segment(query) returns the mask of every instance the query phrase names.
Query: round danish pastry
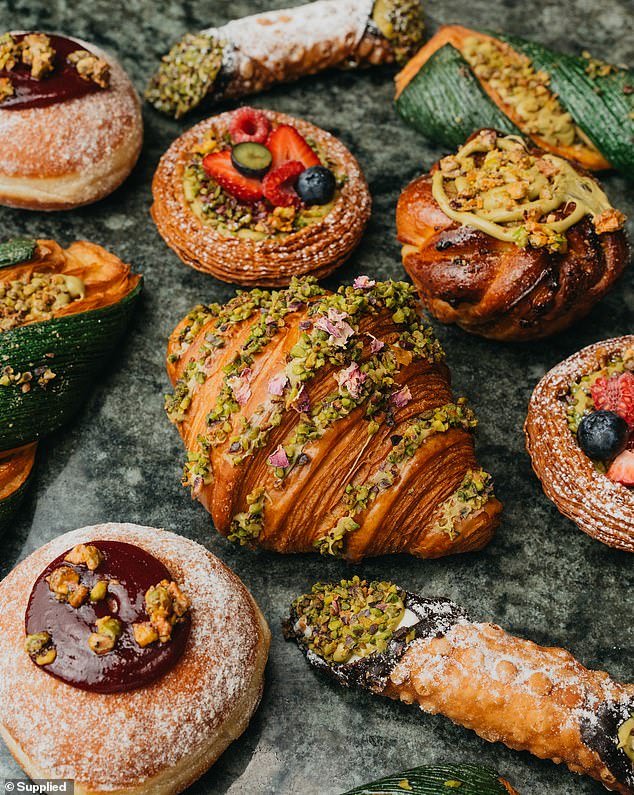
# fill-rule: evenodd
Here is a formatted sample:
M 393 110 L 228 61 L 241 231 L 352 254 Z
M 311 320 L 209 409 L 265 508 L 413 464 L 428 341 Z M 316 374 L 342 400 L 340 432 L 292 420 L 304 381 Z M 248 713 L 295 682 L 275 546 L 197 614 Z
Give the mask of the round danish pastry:
M 398 202 L 396 221 L 404 265 L 429 311 L 441 321 L 458 325 L 469 332 L 497 340 L 522 341 L 544 338 L 558 332 L 585 316 L 609 289 L 628 263 L 629 253 L 624 230 L 625 216 L 612 206 L 596 179 L 562 157 L 534 148 L 516 136 L 483 129 L 472 136 L 454 155 L 447 156 L 405 188 Z
M 38 32 L 5 33 L 0 39 L 0 203 L 32 210 L 61 210 L 91 203 L 109 194 L 125 180 L 136 163 L 141 149 L 143 130 L 139 99 L 127 75 L 116 61 L 93 45 L 77 39 Z
M 30 778 L 74 778 L 76 793 L 125 792 L 178 793 L 198 778 L 245 729 L 260 700 L 270 637 L 269 629 L 257 605 L 237 576 L 198 544 L 170 532 L 129 524 L 102 524 L 63 534 L 32 554 L 0 583 L 0 696 L 3 706 L 0 733 L 14 757 Z
M 546 494 L 564 515 L 573 520 L 584 532 L 607 545 L 634 552 L 634 334 L 590 345 L 559 364 L 544 376 L 532 393 L 525 425 L 528 450 L 533 466 Z
M 359 242 L 372 208 L 368 187 L 357 161 L 342 143 L 325 131 L 305 121 L 275 112 L 243 107 L 231 113 L 224 113 L 199 123 L 179 137 L 162 157 L 154 177 L 152 215 L 161 236 L 186 264 L 222 280 L 248 286 L 287 286 L 294 276 L 311 275 L 322 279 L 345 261 Z

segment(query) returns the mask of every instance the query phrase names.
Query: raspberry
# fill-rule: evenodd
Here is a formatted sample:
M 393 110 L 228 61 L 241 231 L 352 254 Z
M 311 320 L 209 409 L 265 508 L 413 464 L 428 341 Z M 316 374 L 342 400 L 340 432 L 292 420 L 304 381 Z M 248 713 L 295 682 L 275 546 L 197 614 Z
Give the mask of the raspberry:
M 289 161 L 281 166 L 267 173 L 262 182 L 264 196 L 275 206 L 281 206 L 285 207 L 293 205 L 298 205 L 302 202 L 293 187 L 298 177 L 305 169 L 304 165 L 298 161 Z
M 250 107 L 245 106 L 238 109 L 233 113 L 230 125 L 229 130 L 233 143 L 254 142 L 262 144 L 266 143 L 270 130 L 270 122 L 263 112 Z
M 628 424 L 629 428 L 634 428 L 634 376 L 631 371 L 606 377 L 600 377 L 596 380 L 591 389 L 592 398 L 596 409 L 612 411 L 622 417 Z

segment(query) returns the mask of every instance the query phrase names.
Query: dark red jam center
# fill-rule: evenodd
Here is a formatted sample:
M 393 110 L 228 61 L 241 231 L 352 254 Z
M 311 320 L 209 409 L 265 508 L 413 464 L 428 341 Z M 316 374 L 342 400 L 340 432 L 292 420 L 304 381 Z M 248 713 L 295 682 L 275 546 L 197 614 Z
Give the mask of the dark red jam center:
M 42 107 L 76 98 L 101 90 L 97 84 L 90 80 L 83 79 L 78 73 L 75 67 L 67 62 L 67 56 L 74 51 L 85 48 L 80 44 L 67 38 L 52 34 L 47 34 L 55 53 L 53 70 L 40 79 L 32 78 L 29 65 L 18 63 L 13 70 L 0 70 L 0 78 L 4 77 L 10 80 L 14 88 L 14 94 L 0 103 L 0 109 L 21 109 Z M 22 40 L 26 34 L 14 34 L 13 38 L 17 41 Z
M 171 639 L 164 643 L 157 641 L 145 647 L 138 646 L 134 636 L 133 624 L 148 621 L 144 598 L 147 589 L 163 580 L 172 580 L 170 573 L 162 563 L 149 553 L 131 544 L 115 541 L 90 541 L 104 554 L 104 559 L 95 571 L 90 571 L 86 565 L 73 565 L 63 560 L 69 550 L 50 563 L 37 579 L 30 595 L 25 618 L 26 635 L 49 632 L 56 650 L 56 658 L 52 663 L 38 667 L 69 685 L 98 693 L 108 693 L 130 690 L 145 686 L 168 672 L 176 663 L 184 651 L 190 631 L 189 613 L 173 627 Z M 58 601 L 45 578 L 59 566 L 69 566 L 79 574 L 81 584 L 90 588 L 100 580 L 117 580 L 119 584 L 109 583 L 107 598 L 92 604 L 88 599 L 80 607 L 74 608 L 66 602 Z M 96 620 L 108 615 L 118 618 L 124 628 L 112 651 L 99 655 L 89 647 L 88 640 L 95 627 Z

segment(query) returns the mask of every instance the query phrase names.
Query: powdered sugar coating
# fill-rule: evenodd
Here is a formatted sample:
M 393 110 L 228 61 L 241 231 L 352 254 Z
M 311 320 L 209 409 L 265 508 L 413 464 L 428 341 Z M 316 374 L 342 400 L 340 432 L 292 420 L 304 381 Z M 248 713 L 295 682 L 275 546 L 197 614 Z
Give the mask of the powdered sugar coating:
M 534 470 L 541 481 L 545 494 L 555 502 L 560 511 L 574 521 L 584 532 L 611 546 L 634 552 L 634 490 L 612 481 L 596 470 L 592 462 L 581 450 L 567 423 L 567 399 L 572 383 L 585 374 L 601 369 L 605 359 L 617 355 L 634 344 L 634 334 L 596 343 L 585 348 L 567 359 L 548 372 L 535 388 L 530 401 L 525 427 L 528 449 Z
M 165 531 L 129 524 L 103 524 L 66 533 L 33 553 L 10 573 L 0 585 L 0 701 L 3 705 L 2 726 L 38 767 L 53 778 L 70 778 L 99 790 L 114 790 L 133 786 L 177 764 L 217 731 L 238 700 L 252 687 L 253 667 L 262 645 L 269 646 L 256 604 L 238 578 L 220 561 L 195 542 Z M 191 600 L 191 636 L 183 657 L 170 672 L 148 687 L 124 693 L 102 695 L 72 688 L 38 669 L 24 652 L 24 609 L 33 583 L 46 564 L 75 544 L 101 540 L 117 540 L 135 544 L 161 560 Z

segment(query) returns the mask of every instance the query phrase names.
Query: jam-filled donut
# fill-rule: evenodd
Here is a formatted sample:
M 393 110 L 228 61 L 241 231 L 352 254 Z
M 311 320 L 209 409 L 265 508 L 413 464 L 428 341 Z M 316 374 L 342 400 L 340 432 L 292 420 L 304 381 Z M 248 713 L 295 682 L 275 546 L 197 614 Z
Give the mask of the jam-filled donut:
M 110 193 L 126 179 L 136 162 L 141 149 L 143 130 L 139 99 L 131 82 L 119 64 L 92 44 L 62 36 L 37 32 L 0 34 L 0 204 L 37 210 L 67 209 L 94 202 Z
M 259 608 L 238 577 L 198 544 L 170 532 L 129 524 L 102 524 L 70 532 L 42 547 L 17 566 L 0 585 L 0 733 L 17 762 L 31 778 L 72 778 L 78 794 L 106 792 L 173 794 L 183 790 L 211 766 L 228 745 L 244 731 L 260 700 L 270 639 L 269 629 Z

